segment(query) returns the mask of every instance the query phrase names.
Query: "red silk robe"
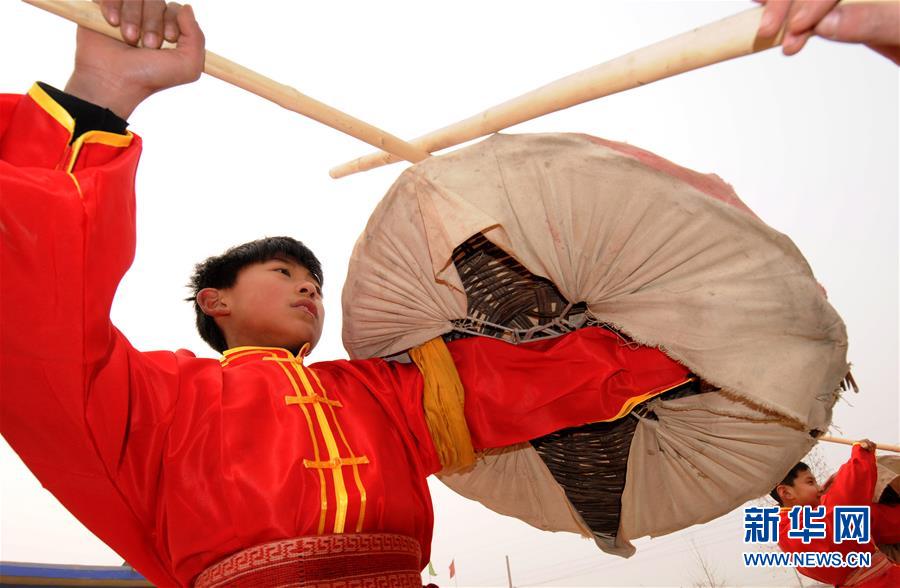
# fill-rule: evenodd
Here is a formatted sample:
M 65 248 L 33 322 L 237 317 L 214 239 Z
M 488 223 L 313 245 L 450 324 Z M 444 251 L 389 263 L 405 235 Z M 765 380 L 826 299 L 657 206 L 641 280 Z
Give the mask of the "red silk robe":
M 877 468 L 874 453 L 865 450 L 854 444 L 850 460 L 841 466 L 828 490 L 821 496 L 819 504 L 825 506 L 826 538 L 812 540 L 805 545 L 800 538 L 791 538 L 786 534 L 790 528 L 789 508 L 781 508 L 779 527 L 779 546 L 783 552 L 839 552 L 845 555 L 851 552 L 876 553 L 876 544 L 889 544 L 900 543 L 900 505 L 883 505 L 872 502 L 877 474 Z M 834 507 L 839 506 L 870 506 L 870 525 L 872 541 L 864 544 L 854 541 L 832 542 Z M 845 584 L 852 575 L 859 573 L 859 568 L 808 568 L 798 567 L 799 572 L 818 581 L 838 586 Z M 868 577 L 864 582 L 852 584 L 869 588 L 895 588 L 900 585 L 900 565 L 887 563 L 880 572 Z
M 0 95 L 0 423 L 3 435 L 41 482 L 82 522 L 152 582 L 163 586 L 188 585 L 201 570 L 237 550 L 278 539 L 326 533 L 389 532 L 415 537 L 421 544 L 423 568 L 429 559 L 433 517 L 426 477 L 441 468 L 423 416 L 421 375 L 415 366 L 377 360 L 323 362 L 308 366 L 283 349 L 243 348 L 229 350 L 221 360 L 197 358 L 188 352 L 138 352 L 109 320 L 109 310 L 118 284 L 135 252 L 133 181 L 141 147 L 140 138 L 92 131 L 69 145 L 74 125 L 70 115 L 36 85 L 27 96 Z M 655 349 L 623 347 L 610 332 L 585 329 L 566 337 L 517 347 L 490 339 L 468 339 L 448 345 L 466 390 L 465 412 L 476 449 L 523 442 L 564 427 L 615 418 L 634 401 L 685 382 L 687 370 Z

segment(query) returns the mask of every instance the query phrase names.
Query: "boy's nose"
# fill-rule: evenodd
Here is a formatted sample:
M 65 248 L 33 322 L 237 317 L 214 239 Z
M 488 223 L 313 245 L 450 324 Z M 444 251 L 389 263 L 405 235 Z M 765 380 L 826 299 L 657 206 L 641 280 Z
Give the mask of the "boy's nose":
M 298 289 L 297 291 L 302 294 L 306 294 L 315 299 L 316 293 L 316 288 L 314 284 L 308 281 L 304 281 L 299 283 L 297 287 Z

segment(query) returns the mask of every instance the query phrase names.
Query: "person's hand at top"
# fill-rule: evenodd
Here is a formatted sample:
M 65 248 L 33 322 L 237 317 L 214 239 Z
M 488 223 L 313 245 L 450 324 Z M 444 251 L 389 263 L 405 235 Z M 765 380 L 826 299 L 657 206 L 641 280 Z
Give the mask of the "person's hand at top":
M 764 11 L 758 33 L 762 37 L 773 37 L 784 25 L 785 31 L 781 46 L 785 55 L 793 55 L 800 51 L 811 36 L 815 35 L 835 41 L 864 44 L 900 65 L 900 1 L 896 0 L 867 2 L 842 5 L 836 0 L 754 0 L 765 5 Z
M 195 81 L 203 71 L 205 38 L 190 7 L 171 2 L 167 5 L 163 0 L 99 0 L 102 12 L 109 25 L 119 26 L 127 44 L 81 27 L 78 28 L 74 70 L 65 89 L 68 93 L 98 105 L 108 108 L 121 118 L 127 119 L 140 102 L 159 90 Z M 174 49 L 160 49 L 164 40 L 178 44 Z

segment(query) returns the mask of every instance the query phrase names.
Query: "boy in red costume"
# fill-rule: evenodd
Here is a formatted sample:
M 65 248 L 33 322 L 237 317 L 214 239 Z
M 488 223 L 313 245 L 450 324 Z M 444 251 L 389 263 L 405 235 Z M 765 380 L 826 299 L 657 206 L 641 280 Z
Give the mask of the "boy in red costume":
M 0 419 L 3 435 L 44 485 L 88 527 L 156 585 L 214 586 L 241 578 L 257 586 L 309 580 L 323 586 L 348 576 L 399 586 L 420 586 L 419 572 L 428 561 L 433 519 L 426 478 L 445 467 L 422 406 L 426 368 L 377 360 L 303 363 L 304 354 L 319 340 L 324 319 L 319 262 L 301 243 L 289 238 L 266 239 L 241 246 L 199 266 L 193 282 L 201 334 L 224 355 L 220 360 L 198 358 L 189 352 L 138 352 L 110 322 L 109 311 L 118 282 L 130 264 L 134 253 L 134 176 L 141 146 L 140 138 L 126 131 L 124 119 L 151 93 L 195 80 L 202 70 L 204 38 L 190 8 L 150 0 L 142 2 L 103 1 L 104 15 L 138 49 L 79 28 L 76 67 L 64 92 L 37 83 L 26 96 L 0 95 Z M 486 338 L 452 342 L 449 352 L 465 391 L 465 421 L 475 450 L 523 442 L 566 427 L 614 418 L 637 397 L 649 397 L 689 381 L 687 370 L 655 349 L 622 347 L 614 335 L 599 329 L 585 329 L 564 337 L 517 347 Z M 163 38 L 177 42 L 177 49 L 157 51 Z
M 878 470 L 874 456 L 876 445 L 867 439 L 854 444 L 851 457 L 832 478 L 830 484 L 824 492 L 805 463 L 800 462 L 790 470 L 784 480 L 773 489 L 771 496 L 782 506 L 779 524 L 779 545 L 783 552 L 838 552 L 846 555 L 851 552 L 872 552 L 872 565 L 866 568 L 818 567 L 814 568 L 797 567 L 799 572 L 815 580 L 837 586 L 864 586 L 868 588 L 886 588 L 900 586 L 900 566 L 892 562 L 876 549 L 876 544 L 892 544 L 900 542 L 900 504 L 886 505 L 872 502 Z M 834 542 L 834 509 L 839 506 L 870 506 L 871 541 L 863 543 L 853 540 L 844 540 L 839 543 Z M 807 544 L 800 538 L 787 535 L 792 526 L 788 514 L 793 507 L 816 507 L 825 506 L 825 538 L 811 538 Z

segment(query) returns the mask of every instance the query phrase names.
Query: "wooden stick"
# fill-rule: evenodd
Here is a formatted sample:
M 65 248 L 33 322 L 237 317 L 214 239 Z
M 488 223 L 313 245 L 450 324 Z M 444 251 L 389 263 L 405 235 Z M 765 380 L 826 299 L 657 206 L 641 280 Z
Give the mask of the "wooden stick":
M 289 110 L 301 114 L 389 153 L 398 161 L 404 159 L 414 163 L 427 158 L 429 153 L 373 126 L 310 97 L 293 88 L 275 81 L 212 52 L 206 51 L 204 71 L 208 74 L 273 102 Z M 102 14 L 99 6 L 87 0 L 22 0 L 27 3 L 72 21 L 79 25 L 123 41 L 119 28 L 108 24 Z
M 756 37 L 764 7 L 757 7 L 657 43 L 563 78 L 486 110 L 476 115 L 410 141 L 415 146 L 431 153 L 475 139 L 559 110 L 713 64 L 775 47 L 781 43 L 781 33 L 773 37 Z M 400 161 L 396 157 L 384 152 L 370 154 L 334 167 L 329 172 L 334 179 Z M 842 0 L 846 3 L 884 0 Z
M 826 435 L 823 435 L 817 438 L 818 441 L 823 441 L 840 444 L 848 445 L 852 445 L 858 442 L 857 440 L 843 438 Z M 878 450 L 890 451 L 900 453 L 900 445 L 893 445 L 889 444 L 875 443 Z

